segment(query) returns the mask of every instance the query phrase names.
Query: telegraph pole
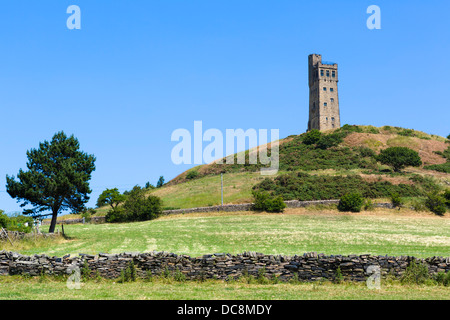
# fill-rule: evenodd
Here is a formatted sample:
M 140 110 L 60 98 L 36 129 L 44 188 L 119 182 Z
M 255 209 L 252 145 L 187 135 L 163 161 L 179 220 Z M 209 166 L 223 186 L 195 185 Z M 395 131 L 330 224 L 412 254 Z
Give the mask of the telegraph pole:
M 223 173 L 221 173 L 221 204 L 223 207 L 224 202 L 223 204 Z

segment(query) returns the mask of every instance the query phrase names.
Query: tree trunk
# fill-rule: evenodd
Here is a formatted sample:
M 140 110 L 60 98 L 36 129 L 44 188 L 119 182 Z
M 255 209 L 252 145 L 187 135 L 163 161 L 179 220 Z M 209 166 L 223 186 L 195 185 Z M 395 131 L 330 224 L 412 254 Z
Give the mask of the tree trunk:
M 51 224 L 50 223 L 49 233 L 54 233 L 56 225 L 58 213 L 59 210 L 57 210 L 53 209 Z

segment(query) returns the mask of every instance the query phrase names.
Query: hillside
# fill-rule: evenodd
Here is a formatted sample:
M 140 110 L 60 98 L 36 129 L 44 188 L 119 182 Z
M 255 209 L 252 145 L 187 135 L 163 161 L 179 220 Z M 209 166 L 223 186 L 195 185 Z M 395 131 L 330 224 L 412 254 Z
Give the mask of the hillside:
M 308 182 L 307 189 L 321 189 L 324 184 L 336 189 L 336 184 L 347 186 L 352 190 L 362 186 L 370 190 L 368 194 L 378 198 L 388 197 L 391 191 L 406 197 L 417 197 L 434 188 L 442 188 L 450 185 L 450 174 L 446 172 L 448 163 L 449 139 L 413 130 L 387 126 L 378 128 L 371 126 L 347 126 L 323 133 L 332 141 L 322 147 L 307 145 L 303 142 L 305 135 L 292 136 L 279 140 L 280 150 L 280 171 L 270 180 L 291 177 L 297 178 L 300 172 Z M 196 167 L 181 174 L 169 182 L 162 188 L 149 191 L 163 199 L 165 208 L 183 208 L 216 205 L 220 204 L 220 173 L 224 171 L 224 203 L 245 203 L 252 202 L 252 189 L 261 187 L 261 183 L 267 178 L 260 175 L 261 164 L 251 165 L 220 165 L 213 163 Z M 388 167 L 377 162 L 373 156 L 383 149 L 395 146 L 402 146 L 410 148 L 418 152 L 424 164 L 419 168 L 407 168 L 401 173 L 395 173 Z M 301 197 L 307 198 L 298 200 L 308 200 L 318 198 L 327 198 L 326 194 L 319 192 L 298 193 L 283 193 L 285 200 Z M 248 160 L 249 150 L 246 154 Z

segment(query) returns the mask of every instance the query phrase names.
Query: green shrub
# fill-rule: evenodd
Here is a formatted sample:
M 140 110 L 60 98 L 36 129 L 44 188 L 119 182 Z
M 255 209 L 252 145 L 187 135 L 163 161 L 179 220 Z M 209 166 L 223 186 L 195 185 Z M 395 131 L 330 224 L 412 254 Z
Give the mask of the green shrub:
M 126 200 L 122 206 L 110 210 L 106 216 L 106 221 L 112 223 L 129 222 L 146 221 L 158 218 L 162 213 L 162 202 L 160 198 L 152 195 L 148 196 L 146 194 L 145 189 L 140 188 L 139 186 L 135 186 L 129 193 Z
M 446 206 L 447 206 L 446 199 L 440 195 L 436 192 L 432 192 L 427 195 L 427 199 L 425 200 L 425 204 L 428 209 L 437 215 L 441 216 L 444 215 L 447 209 Z
M 440 271 L 442 272 L 437 273 L 435 277 L 435 281 L 439 284 L 446 286 L 450 286 L 450 272 L 447 272 L 447 273 Z
M 28 233 L 31 232 L 33 225 L 33 218 L 29 216 L 22 215 L 17 213 L 17 214 L 11 216 L 5 215 L 4 211 L 0 210 L 0 228 L 4 228 L 10 231 L 15 231 Z
M 189 171 L 186 176 L 186 179 L 191 180 L 197 178 L 199 176 L 199 172 L 196 170 L 192 170 L 194 171 Z
M 275 212 L 273 213 L 283 212 L 286 207 L 286 205 L 283 200 L 282 196 L 273 196 L 266 192 L 262 192 L 254 191 L 252 192 L 254 199 L 253 210 L 258 211 Z
M 319 130 L 315 129 L 308 132 L 303 135 L 303 143 L 307 145 L 311 145 L 315 144 L 319 141 L 322 136 L 322 134 Z
M 120 277 L 118 281 L 119 283 L 134 282 L 137 280 L 137 270 L 133 261 L 134 260 L 131 260 L 128 265 L 126 269 L 121 271 L 121 273 Z
M 376 198 L 388 198 L 393 192 L 405 197 L 425 196 L 425 193 L 417 188 L 416 186 L 404 184 L 395 185 L 386 181 L 367 182 L 362 177 L 357 175 L 341 176 L 310 175 L 303 173 L 278 175 L 275 179 L 267 178 L 253 187 L 254 191 L 267 192 L 275 196 L 282 196 L 284 200 L 298 200 L 303 201 L 340 199 L 343 195 L 351 193 L 359 193 L 365 198 L 375 199 Z
M 450 162 L 446 162 L 446 163 L 434 165 L 425 166 L 424 169 L 437 171 L 438 172 L 446 173 L 450 173 Z
M 410 137 L 414 137 L 415 135 L 414 130 L 410 129 L 405 129 L 403 130 L 399 132 L 398 131 L 398 135 Z
M 447 208 L 448 206 L 450 209 L 450 189 L 448 189 L 444 192 L 443 196 L 446 201 Z
M 424 263 L 413 260 L 410 262 L 401 278 L 401 282 L 404 284 L 423 284 L 430 278 L 429 273 L 428 266 Z
M 407 166 L 421 166 L 422 164 L 421 158 L 417 152 L 411 149 L 404 147 L 391 147 L 381 151 L 377 158 L 377 160 L 383 164 L 389 165 L 393 168 L 395 172 L 399 172 Z
M 341 197 L 340 201 L 338 205 L 338 210 L 342 212 L 360 212 L 364 202 L 364 198 L 358 193 L 353 193 L 351 194 L 347 194 Z
M 376 158 L 376 152 L 371 149 L 367 147 L 359 147 L 358 151 L 360 152 L 362 158 L 363 157 Z
M 343 137 L 346 136 L 341 133 L 332 133 L 334 134 L 323 135 L 316 144 L 317 148 L 324 150 L 334 147 L 338 146 L 339 144 L 343 142 Z
M 441 188 L 433 177 L 426 176 L 422 176 L 417 174 L 414 174 L 409 180 L 420 186 L 421 189 L 425 192 L 424 195 L 426 195 L 426 193 L 434 192 L 438 192 L 442 189 Z
M 362 133 L 363 131 L 363 129 L 356 125 L 351 125 L 345 124 L 339 129 L 340 131 L 351 132 L 355 132 Z
M 9 217 L 5 214 L 3 210 L 0 210 L 0 228 L 7 228 L 8 225 Z
M 334 282 L 340 284 L 338 283 L 342 283 L 344 280 L 344 278 L 340 267 L 338 267 L 335 273 L 335 275 Z
M 395 193 L 391 194 L 391 202 L 394 208 L 399 208 L 403 206 L 404 202 L 404 201 L 400 196 L 398 193 Z
M 124 207 L 118 207 L 108 211 L 105 217 L 106 222 L 111 223 L 120 223 L 127 222 L 128 220 L 128 218 L 124 209 L 122 208 Z

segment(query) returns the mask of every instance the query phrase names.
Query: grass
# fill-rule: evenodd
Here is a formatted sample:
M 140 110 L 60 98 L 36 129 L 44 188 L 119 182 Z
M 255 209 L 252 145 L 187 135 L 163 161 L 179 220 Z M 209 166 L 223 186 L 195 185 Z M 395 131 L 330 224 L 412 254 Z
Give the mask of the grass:
M 71 239 L 52 243 L 42 243 L 38 247 L 19 250 L 23 254 L 45 253 L 52 256 L 75 255 L 79 253 L 96 254 L 100 252 L 111 253 L 132 252 L 165 251 L 194 256 L 222 252 L 235 254 L 247 251 L 253 251 L 271 254 L 295 255 L 313 251 L 328 254 L 342 254 L 407 255 L 419 257 L 440 256 L 448 256 L 450 252 L 450 219 L 406 210 L 398 211 L 377 209 L 373 211 L 357 214 L 345 214 L 330 210 L 288 209 L 285 214 L 227 213 L 194 214 L 165 217 L 152 221 L 124 224 L 82 225 L 66 225 L 64 230 Z
M 421 299 L 428 300 L 450 300 L 450 291 L 447 287 L 435 285 L 401 285 L 397 282 L 382 282 L 380 290 L 371 290 L 363 283 L 349 283 L 335 284 L 327 282 L 320 283 L 272 284 L 249 284 L 238 281 L 228 283 L 219 281 L 193 282 L 178 282 L 159 279 L 147 283 L 143 280 L 127 283 L 121 283 L 111 280 L 90 280 L 81 284 L 81 290 L 69 290 L 64 279 L 41 278 L 37 277 L 26 279 L 20 276 L 0 277 L 0 300 L 93 300 L 98 299 L 107 300 L 249 300 L 387 300 L 413 300 Z
M 221 180 L 220 175 L 216 176 L 206 176 L 199 179 L 192 180 L 181 184 L 166 186 L 160 189 L 153 190 L 151 194 L 158 196 L 163 200 L 164 207 L 179 208 L 183 209 L 187 208 L 207 206 L 220 205 L 221 201 Z M 252 196 L 251 191 L 253 186 L 265 178 L 258 172 L 245 172 L 243 173 L 229 173 L 224 175 L 224 199 L 226 199 L 226 203 L 248 203 L 252 201 Z

